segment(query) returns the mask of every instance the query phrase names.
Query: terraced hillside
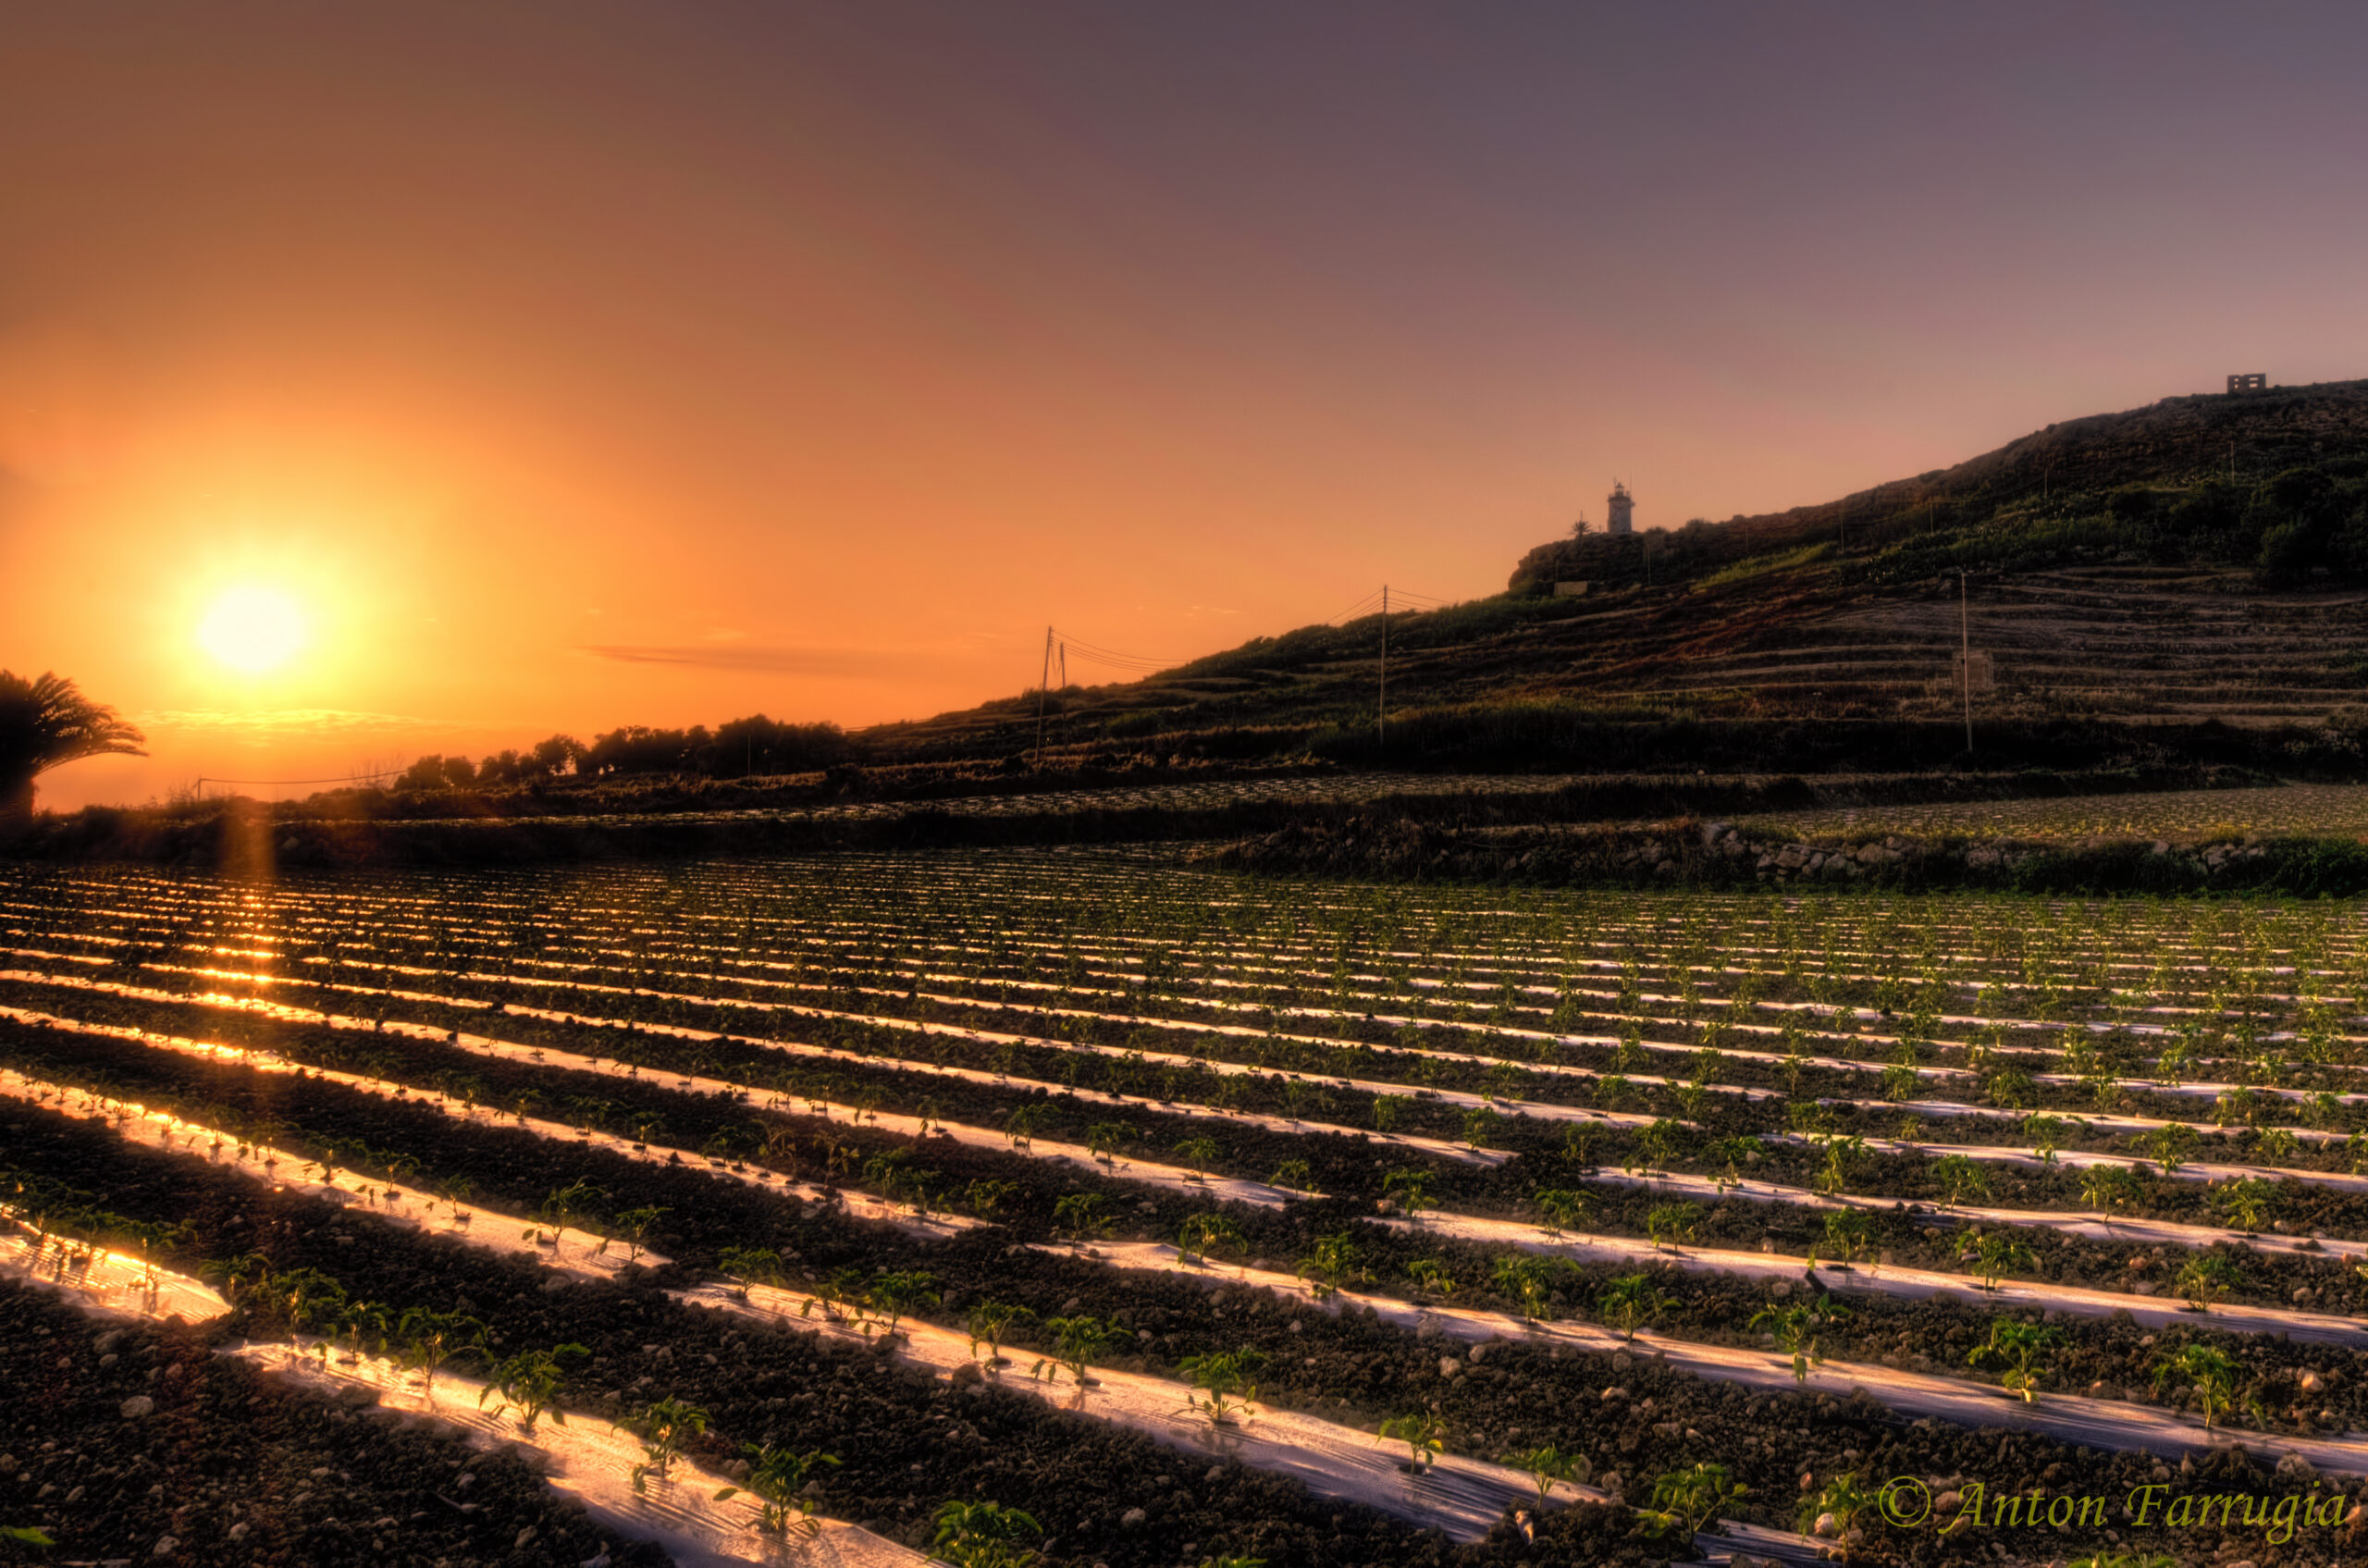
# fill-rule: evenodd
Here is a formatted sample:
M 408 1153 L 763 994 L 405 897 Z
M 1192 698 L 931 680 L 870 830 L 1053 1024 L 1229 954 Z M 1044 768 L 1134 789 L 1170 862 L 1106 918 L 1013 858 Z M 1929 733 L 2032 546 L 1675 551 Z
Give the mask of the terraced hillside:
M 798 1465 L 779 1519 L 980 1562 L 996 1531 L 1061 1564 L 1646 1562 L 1688 1551 L 1868 1561 L 2036 1561 L 2123 1549 L 2320 1563 L 2358 1549 L 2368 1463 L 2367 945 L 2350 906 L 1401 890 L 1250 880 L 1033 851 L 251 883 L 127 870 L 16 875 L 0 887 L 0 1031 L 15 1261 L 58 1275 L 109 1245 L 151 1281 L 211 1273 L 260 1354 L 406 1400 L 426 1395 L 378 1347 L 422 1361 L 422 1313 L 487 1346 L 493 1393 L 632 1431 L 647 1451 L 571 1449 L 566 1472 L 620 1525 L 749 1562 L 770 1550 L 755 1500 L 700 1502 L 740 1453 Z M 27 1500 L 41 1527 L 105 1537 L 59 1491 Z M 181 1537 L 207 1561 L 247 1561 L 221 1534 Z M 2253 1500 L 2199 1522 L 2190 1493 Z
M 1342 760 L 1422 760 L 1458 750 L 1620 768 L 1676 765 L 1686 747 L 1664 736 L 1645 747 L 1634 731 L 1672 720 L 1748 725 L 1762 744 L 1794 721 L 1927 725 L 1926 752 L 1958 709 L 1959 574 L 1968 586 L 1974 648 L 1994 656 L 2000 685 L 1976 709 L 1999 732 L 2069 716 L 2108 726 L 2128 746 L 2194 750 L 2168 732 L 2180 722 L 2312 731 L 2355 697 L 2368 666 L 2368 382 L 2342 382 L 2247 397 L 2195 397 L 2060 424 L 1958 465 L 1812 507 L 1621 538 L 1594 536 L 1540 546 L 1519 563 L 1507 596 L 1393 619 L 1389 629 L 1392 745 L 1375 721 L 1382 628 L 1377 616 L 1258 640 L 1135 683 L 1054 694 L 1048 754 L 1069 765 L 1141 754 L 1245 756 L 1314 747 Z M 859 738 L 882 759 L 1035 754 L 1038 708 L 1035 693 L 919 723 L 884 726 Z M 1920 762 L 1860 736 L 1840 765 L 1898 768 Z M 1584 582 L 1584 598 L 1554 598 L 1556 582 Z

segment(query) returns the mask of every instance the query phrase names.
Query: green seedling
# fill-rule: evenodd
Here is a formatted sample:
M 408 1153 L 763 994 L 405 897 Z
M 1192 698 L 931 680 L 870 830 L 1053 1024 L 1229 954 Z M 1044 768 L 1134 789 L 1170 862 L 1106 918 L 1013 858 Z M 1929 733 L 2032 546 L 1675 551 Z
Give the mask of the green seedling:
M 1056 1384 L 1059 1371 L 1068 1370 L 1082 1400 L 1084 1390 L 1098 1385 L 1099 1380 L 1090 1377 L 1089 1364 L 1103 1355 L 1109 1346 L 1122 1338 L 1125 1332 L 1113 1321 L 1086 1315 L 1051 1318 L 1044 1325 L 1054 1340 L 1055 1352 L 1036 1362 L 1030 1375 Z
M 986 1361 L 990 1370 L 1007 1364 L 1007 1359 L 1001 1354 L 1001 1346 L 1011 1330 L 1035 1319 L 1036 1315 L 1027 1307 L 989 1300 L 974 1303 L 967 1316 L 967 1327 L 972 1354 L 976 1356 L 980 1344 L 984 1344 L 989 1352 Z
M 1732 1482 L 1725 1465 L 1703 1461 L 1681 1471 L 1667 1472 L 1656 1480 L 1649 1502 L 1637 1510 L 1639 1534 L 1658 1539 L 1672 1537 L 1687 1541 L 1721 1509 L 1749 1495 L 1749 1488 Z
M 1201 1394 L 1188 1393 L 1188 1408 L 1218 1427 L 1235 1424 L 1251 1412 L 1259 1389 L 1252 1377 L 1267 1358 L 1255 1349 L 1246 1347 L 1221 1352 L 1209 1352 L 1186 1358 L 1178 1364 L 1178 1370 Z
M 1424 1413 L 1389 1418 L 1381 1424 L 1377 1435 L 1381 1441 L 1403 1441 L 1410 1449 L 1410 1460 L 1405 1469 L 1412 1478 L 1419 1479 L 1427 1474 L 1437 1456 L 1445 1451 L 1446 1427 L 1436 1414 Z
M 1347 1284 L 1368 1282 L 1371 1275 L 1357 1265 L 1361 1252 L 1350 1232 L 1345 1230 L 1318 1238 L 1314 1253 L 1299 1260 L 1296 1268 L 1300 1277 L 1308 1280 L 1317 1300 L 1328 1299 Z
M 1114 1167 L 1119 1152 L 1138 1137 L 1138 1130 L 1131 1124 L 1113 1121 L 1092 1124 L 1087 1131 L 1087 1142 L 1091 1157 L 1107 1167 Z
M 1698 1230 L 1699 1207 L 1692 1203 L 1680 1203 L 1655 1206 L 1646 1216 L 1647 1235 L 1655 1249 L 1674 1252 L 1681 1243 L 1694 1240 Z
M 1544 1189 L 1534 1194 L 1531 1201 L 1544 1218 L 1541 1228 L 1548 1238 L 1560 1240 L 1566 1230 L 1579 1228 L 1581 1221 L 1593 1202 L 1592 1193 L 1562 1189 Z
M 1993 1230 L 1986 1233 L 1978 1233 L 1972 1243 L 1959 1254 L 1962 1261 L 1970 1261 L 1984 1290 L 1994 1292 L 2009 1270 L 2032 1267 L 2035 1260 L 2029 1247 L 2018 1239 L 2004 1231 Z
M 1817 1491 L 1803 1498 L 1798 1513 L 1803 1533 L 1809 1533 L 1821 1516 L 1832 1515 L 1835 1536 L 1846 1537 L 1855 1522 L 1868 1509 L 1880 1506 L 1881 1494 L 1862 1488 L 1855 1471 L 1833 1477 Z
M 2047 1350 L 2062 1337 L 2055 1329 L 2011 1319 L 1993 1319 L 1987 1340 L 1971 1351 L 1967 1357 L 1967 1365 L 2003 1364 L 2002 1386 L 2029 1404 L 2036 1401 L 2040 1383 L 2049 1375 L 2041 1362 Z
M 1080 1192 L 1064 1195 L 1055 1202 L 1053 1220 L 1055 1233 L 1079 1242 L 1108 1237 L 1114 1228 L 1114 1222 L 1102 1214 L 1107 1200 L 1100 1193 Z
M 2135 1205 L 2144 1195 L 2146 1178 L 2142 1167 L 2098 1164 L 2086 1167 L 2081 1173 L 2081 1200 L 2105 1214 L 2117 1213 Z
M 981 1219 L 991 1219 L 1005 1202 L 1018 1192 L 1017 1182 L 1005 1179 L 977 1179 L 970 1181 L 961 1194 L 962 1204 L 972 1215 Z
M 1458 1284 L 1449 1266 L 1440 1260 L 1433 1257 L 1423 1257 L 1411 1260 L 1406 1266 L 1408 1274 L 1424 1292 L 1442 1298 L 1451 1298 L 1457 1293 Z M 2368 1275 L 2368 1268 L 2363 1268 L 2363 1275 Z
M 1175 1144 L 1175 1152 L 1184 1159 L 1192 1180 L 1205 1182 L 1207 1170 L 1220 1156 L 1220 1147 L 1214 1139 L 1202 1135 L 1185 1139 Z
M 1804 1387 L 1812 1367 L 1822 1363 L 1818 1340 L 1824 1325 L 1848 1315 L 1846 1310 L 1832 1303 L 1830 1296 L 1822 1296 L 1814 1303 L 1799 1303 L 1764 1308 L 1750 1320 L 1749 1327 L 1759 1330 L 1764 1326 L 1788 1358 L 1797 1384 Z
M 628 1249 L 628 1261 L 636 1263 L 646 1249 L 647 1238 L 656 1220 L 670 1210 L 660 1206 L 646 1206 L 620 1212 L 611 1222 L 616 1233 L 615 1239 L 623 1241 Z M 600 1250 L 604 1253 L 610 1240 L 604 1238 Z
M 532 1240 L 558 1250 L 561 1243 L 565 1230 L 575 1223 L 576 1216 L 603 1191 L 580 1177 L 566 1187 L 553 1189 L 536 1211 L 536 1223 L 522 1231 L 522 1239 Z
M 565 1415 L 554 1402 L 564 1382 L 561 1357 L 588 1355 L 588 1351 L 581 1344 L 564 1343 L 548 1350 L 530 1350 L 497 1364 L 478 1399 L 481 1409 L 492 1401 L 496 1417 L 515 1410 L 522 1432 L 531 1435 L 539 1418 L 547 1413 L 556 1424 L 565 1426 Z
M 812 1518 L 814 1500 L 800 1495 L 824 1467 L 839 1467 L 841 1460 L 811 1449 L 801 1454 L 766 1445 L 745 1443 L 742 1450 L 750 1462 L 749 1475 L 741 1486 L 726 1486 L 713 1494 L 712 1500 L 724 1501 L 744 1489 L 758 1499 L 758 1532 L 780 1537 L 795 1536 L 810 1540 L 820 1534 L 820 1524 Z
M 1506 1454 L 1499 1463 L 1529 1474 L 1536 1488 L 1541 1510 L 1550 1502 L 1552 1487 L 1558 1480 L 1584 1486 L 1592 1476 L 1592 1461 L 1584 1454 L 1566 1454 L 1554 1446 L 1548 1446 Z
M 2201 1142 L 2201 1136 L 2195 1129 L 2183 1123 L 2169 1123 L 2138 1141 L 2165 1177 L 2175 1176 L 2191 1158 Z
M 1211 1247 L 1221 1244 L 1240 1245 L 1246 1240 L 1235 1222 L 1222 1215 L 1201 1210 L 1187 1217 L 1180 1230 L 1178 1244 L 1179 1261 L 1186 1263 L 1204 1263 Z
M 934 1276 L 926 1271 L 891 1271 L 874 1279 L 867 1297 L 883 1338 L 892 1340 L 897 1337 L 900 1319 L 926 1306 L 938 1304 L 941 1301 Z M 864 1329 L 868 1338 L 874 1323 L 867 1323 Z
M 646 1457 L 645 1463 L 632 1466 L 630 1479 L 635 1492 L 646 1492 L 648 1480 L 668 1481 L 671 1465 L 689 1440 L 705 1434 L 710 1418 L 707 1410 L 670 1398 L 645 1406 L 640 1412 L 616 1424 L 612 1430 L 629 1431 L 640 1439 Z
M 403 1367 L 422 1373 L 426 1398 L 433 1405 L 436 1376 L 446 1366 L 467 1358 L 492 1359 L 486 1344 L 487 1326 L 477 1318 L 455 1313 L 413 1308 L 404 1312 L 395 1327 L 399 1359 Z
M 1829 1196 L 1839 1196 L 1846 1191 L 1852 1170 L 1864 1152 L 1865 1139 L 1858 1135 L 1820 1134 L 1812 1140 L 1823 1153 L 1824 1161 L 1813 1184 L 1817 1191 Z
M 1394 1130 L 1408 1105 L 1412 1103 L 1411 1096 L 1386 1093 L 1375 1095 L 1372 1105 L 1372 1112 L 1375 1129 L 1387 1135 Z
M 760 1285 L 778 1287 L 784 1282 L 785 1275 L 781 1253 L 772 1248 L 725 1247 L 719 1255 L 718 1268 L 739 1287 L 734 1294 L 746 1301 L 752 1286 Z
M 2212 1303 L 2238 1283 L 2238 1273 L 2226 1258 L 2215 1253 L 2189 1257 L 2177 1274 L 2175 1287 L 2197 1313 L 2209 1313 Z
M 1042 1527 L 1030 1513 L 990 1501 L 966 1501 L 956 1500 L 942 1504 L 933 1517 L 935 1530 L 931 1548 L 937 1557 L 954 1568 L 1030 1568 L 1041 1560 L 1040 1554 L 1020 1545 L 1025 1538 L 1042 1535 Z
M 2191 1343 L 2181 1346 L 2158 1361 L 2152 1383 L 2159 1392 L 2166 1383 L 2184 1383 L 2196 1393 L 2202 1410 L 2207 1435 L 2235 1402 L 2240 1369 L 2235 1359 L 2211 1346 Z
M 1851 1269 L 1859 1256 L 1869 1248 L 1871 1234 L 1871 1220 L 1863 1210 L 1851 1208 L 1828 1212 L 1823 1226 L 1824 1245 L 1829 1253 L 1839 1256 L 1842 1261 L 1832 1266 L 1846 1271 Z
M 1462 1119 L 1462 1141 L 1467 1147 L 1478 1150 L 1493 1138 L 1501 1118 L 1500 1114 L 1486 1105 L 1466 1110 Z
M 2277 1191 L 2276 1184 L 2263 1178 L 2244 1177 L 2229 1179 L 2215 1184 L 2210 1189 L 2211 1202 L 2230 1227 L 2245 1233 L 2258 1232 L 2267 1225 Z
M 382 1304 L 364 1301 L 354 1301 L 347 1303 L 339 1316 L 338 1327 L 345 1340 L 346 1354 L 341 1358 L 348 1364 L 356 1364 L 364 1353 L 365 1340 L 376 1352 L 384 1352 L 392 1319 L 389 1310 Z
M 1523 1316 L 1534 1322 L 1547 1317 L 1557 1281 L 1576 1272 L 1576 1266 L 1568 1258 L 1548 1258 L 1528 1252 L 1499 1255 L 1494 1266 L 1493 1279 L 1498 1291 L 1521 1303 Z
M 208 1260 L 199 1266 L 199 1277 L 218 1283 L 227 1302 L 235 1307 L 251 1296 L 267 1299 L 271 1293 L 274 1272 L 270 1260 L 262 1253 L 250 1253 L 227 1260 Z
M 1384 1173 L 1383 1197 L 1411 1219 L 1419 1221 L 1421 1211 L 1431 1206 L 1430 1189 L 1436 1178 L 1434 1171 L 1414 1167 L 1396 1167 Z
M 1649 1168 L 1664 1168 L 1673 1160 L 1682 1129 L 1677 1123 L 1663 1117 L 1648 1124 L 1636 1133 L 1636 1145 L 1643 1166 Z
M 1006 1114 L 1002 1124 L 1008 1142 L 1013 1149 L 1025 1151 L 1030 1148 L 1032 1138 L 1048 1113 L 1047 1107 L 1040 1103 L 1032 1102 L 1016 1107 Z
M 1282 1163 L 1268 1178 L 1268 1185 L 1294 1191 L 1314 1193 L 1319 1196 L 1310 1162 L 1303 1158 L 1292 1158 Z
M 1597 1308 L 1604 1323 L 1621 1332 L 1625 1341 L 1633 1344 L 1639 1330 L 1659 1319 L 1675 1303 L 1653 1286 L 1647 1275 L 1642 1272 L 1615 1278 L 1609 1282 Z
M 1962 1206 L 1968 1195 L 1986 1199 L 1992 1194 L 1988 1174 L 1977 1162 L 1963 1154 L 1948 1154 L 1935 1162 L 1932 1175 L 1942 1183 L 1949 1206 Z

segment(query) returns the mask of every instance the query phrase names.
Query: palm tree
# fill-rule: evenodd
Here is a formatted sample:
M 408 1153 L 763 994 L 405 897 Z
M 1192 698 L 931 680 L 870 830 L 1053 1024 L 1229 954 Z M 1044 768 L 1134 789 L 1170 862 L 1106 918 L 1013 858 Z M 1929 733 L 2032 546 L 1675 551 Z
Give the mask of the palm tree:
M 53 767 L 99 754 L 146 755 L 138 748 L 144 736 L 112 709 L 85 699 L 73 681 L 50 672 L 32 681 L 0 669 L 0 831 L 30 825 L 36 776 Z

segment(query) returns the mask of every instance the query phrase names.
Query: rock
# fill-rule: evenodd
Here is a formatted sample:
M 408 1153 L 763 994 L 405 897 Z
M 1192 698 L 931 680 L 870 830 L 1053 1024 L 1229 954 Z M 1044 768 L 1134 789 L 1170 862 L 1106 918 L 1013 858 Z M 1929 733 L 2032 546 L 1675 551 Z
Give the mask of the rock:
M 2159 1287 L 2154 1281 L 2138 1281 L 2131 1288 L 2132 1293 L 2140 1296 L 2150 1297 L 2157 1293 Z
M 2325 1380 L 2315 1369 L 2304 1369 L 2299 1379 L 2299 1386 L 2303 1392 L 2319 1393 L 2325 1386 Z
M 228 1532 L 228 1538 L 234 1542 L 244 1540 L 251 1528 L 246 1522 L 241 1521 L 231 1525 Z
M 2301 1480 L 2309 1480 L 2316 1477 L 2315 1468 L 2306 1457 L 2299 1453 L 2288 1453 L 2280 1459 L 2275 1472 L 2281 1476 L 2288 1476 Z
M 93 1341 L 93 1350 L 102 1355 L 116 1352 L 126 1337 L 126 1330 L 116 1329 L 100 1334 Z
M 1954 1490 L 1942 1491 L 1935 1500 L 1932 1506 L 1937 1513 L 1953 1513 L 1962 1506 L 1963 1500 L 1961 1492 Z
M 975 1362 L 967 1362 L 954 1369 L 950 1378 L 952 1386 L 958 1389 L 978 1386 L 984 1382 L 984 1373 Z
M 1820 1512 L 1814 1524 L 1812 1533 L 1821 1537 L 1832 1538 L 1839 1535 L 1839 1526 L 1835 1515 L 1830 1512 Z
M 1602 1402 L 1610 1403 L 1625 1401 L 1629 1396 L 1626 1389 L 1616 1387 L 1604 1389 L 1600 1397 Z
M 155 1406 L 153 1399 L 144 1395 L 136 1395 L 124 1401 L 119 1407 L 120 1414 L 124 1419 L 138 1419 L 145 1417 L 154 1413 Z
M 1441 1357 L 1438 1364 L 1439 1375 L 1443 1377 L 1452 1377 L 1462 1369 L 1462 1363 L 1455 1357 Z
M 167 1533 L 157 1540 L 153 1549 L 153 1556 L 159 1558 L 169 1558 L 178 1550 L 180 1544 L 177 1537 Z
M 530 1525 L 523 1529 L 514 1541 L 514 1549 L 524 1550 L 536 1537 L 537 1533 L 535 1526 Z
M 1138 1528 L 1147 1522 L 1147 1512 L 1141 1507 L 1128 1508 L 1121 1516 L 1120 1521 L 1122 1527 L 1129 1529 Z
M 1204 1484 L 1214 1484 L 1222 1480 L 1226 1475 L 1223 1465 L 1213 1465 L 1203 1477 Z

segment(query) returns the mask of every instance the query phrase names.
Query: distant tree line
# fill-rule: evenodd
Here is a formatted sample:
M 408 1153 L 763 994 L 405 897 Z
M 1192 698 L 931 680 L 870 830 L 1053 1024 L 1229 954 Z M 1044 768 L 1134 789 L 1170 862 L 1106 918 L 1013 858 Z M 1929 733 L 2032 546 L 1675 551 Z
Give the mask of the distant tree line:
M 505 749 L 473 762 L 463 756 L 427 755 L 415 759 L 395 782 L 396 788 L 415 791 L 532 784 L 567 776 L 694 775 L 724 778 L 813 772 L 851 759 L 854 747 L 839 726 L 828 722 L 804 724 L 775 722 L 760 714 L 727 722 L 711 732 L 704 725 L 676 730 L 631 725 L 596 735 L 588 746 L 569 735 L 555 735 L 524 751 Z
M 2269 581 L 2292 581 L 2320 567 L 2351 582 L 2368 580 L 2368 458 L 2346 457 L 2286 470 L 2254 485 L 2234 484 L 2217 478 L 2177 490 L 2132 484 L 2116 489 L 2108 498 L 2108 511 L 2151 558 L 2163 562 L 2200 560 L 2254 566 Z

